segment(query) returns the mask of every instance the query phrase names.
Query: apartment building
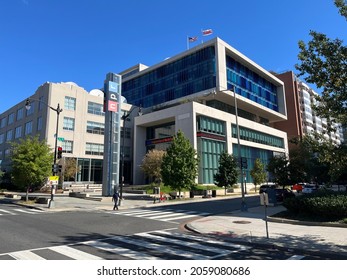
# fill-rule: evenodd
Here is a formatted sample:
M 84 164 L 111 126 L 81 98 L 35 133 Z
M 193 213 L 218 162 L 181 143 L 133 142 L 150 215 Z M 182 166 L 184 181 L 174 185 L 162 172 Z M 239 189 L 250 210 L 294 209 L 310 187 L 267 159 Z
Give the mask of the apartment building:
M 315 132 L 322 134 L 326 139 L 330 139 L 339 146 L 343 141 L 342 126 L 337 123 L 330 124 L 337 130 L 330 132 L 327 129 L 328 125 L 327 120 L 316 115 L 312 108 L 315 103 L 316 105 L 316 97 L 319 94 L 316 92 L 306 84 L 299 79 L 291 70 L 277 75 L 276 76 L 283 81 L 285 86 L 287 110 L 288 116 L 287 120 L 275 123 L 275 128 L 285 131 L 288 135 L 288 140 L 295 138 L 301 138 L 305 135 Z

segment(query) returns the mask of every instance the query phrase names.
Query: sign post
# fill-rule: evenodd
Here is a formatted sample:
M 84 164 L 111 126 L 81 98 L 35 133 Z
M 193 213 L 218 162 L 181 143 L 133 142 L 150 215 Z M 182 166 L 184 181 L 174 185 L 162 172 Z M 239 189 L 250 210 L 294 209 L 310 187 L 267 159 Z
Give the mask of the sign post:
M 104 100 L 105 122 L 104 148 L 103 165 L 103 173 L 102 196 L 112 196 L 114 192 L 119 191 L 119 178 L 120 146 L 120 131 L 121 109 L 121 76 L 113 73 L 108 73 L 104 85 Z

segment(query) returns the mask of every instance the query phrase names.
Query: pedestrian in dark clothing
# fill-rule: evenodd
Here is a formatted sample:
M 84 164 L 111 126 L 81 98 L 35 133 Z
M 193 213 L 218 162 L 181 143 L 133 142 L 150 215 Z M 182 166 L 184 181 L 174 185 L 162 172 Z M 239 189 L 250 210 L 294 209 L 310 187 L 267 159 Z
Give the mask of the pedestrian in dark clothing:
M 116 209 L 119 210 L 118 207 L 119 200 L 119 196 L 118 192 L 115 192 L 113 195 L 112 200 L 114 203 L 113 211 L 114 210 Z

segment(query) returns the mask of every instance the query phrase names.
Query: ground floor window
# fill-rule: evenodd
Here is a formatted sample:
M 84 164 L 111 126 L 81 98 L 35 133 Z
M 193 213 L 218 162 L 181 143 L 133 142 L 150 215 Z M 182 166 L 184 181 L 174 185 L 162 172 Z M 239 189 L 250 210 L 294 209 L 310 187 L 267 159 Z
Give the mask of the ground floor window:
M 79 182 L 88 182 L 101 183 L 102 181 L 103 160 L 101 159 L 92 159 L 78 158 L 77 161 L 77 168 L 76 181 Z
M 198 138 L 198 147 L 197 151 L 200 159 L 199 164 L 199 173 L 198 180 L 199 184 L 214 184 L 214 176 L 217 172 L 219 163 L 219 157 L 222 152 L 226 149 L 226 143 L 222 141 L 218 141 L 210 139 L 202 138 Z

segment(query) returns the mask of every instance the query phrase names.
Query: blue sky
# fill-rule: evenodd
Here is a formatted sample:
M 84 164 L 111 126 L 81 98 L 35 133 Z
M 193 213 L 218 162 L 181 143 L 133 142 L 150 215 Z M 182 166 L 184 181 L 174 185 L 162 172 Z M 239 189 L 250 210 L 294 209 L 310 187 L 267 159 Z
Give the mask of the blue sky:
M 340 38 L 346 42 L 346 20 L 338 14 L 332 0 L 201 0 L 67 0 L 0 0 L 0 113 L 8 109 L 33 94 L 40 85 L 47 81 L 54 82 L 65 82 L 72 81 L 89 91 L 95 88 L 101 88 L 107 72 L 117 73 L 138 63 L 150 66 L 187 49 L 187 36 L 199 36 L 199 40 L 189 45 L 192 46 L 217 36 L 266 69 L 281 72 L 287 70 L 295 70 L 294 66 L 297 62 L 298 42 L 301 39 L 307 42 L 309 31 L 314 30 L 327 34 L 331 38 Z M 202 38 L 201 29 L 213 28 L 213 34 Z

